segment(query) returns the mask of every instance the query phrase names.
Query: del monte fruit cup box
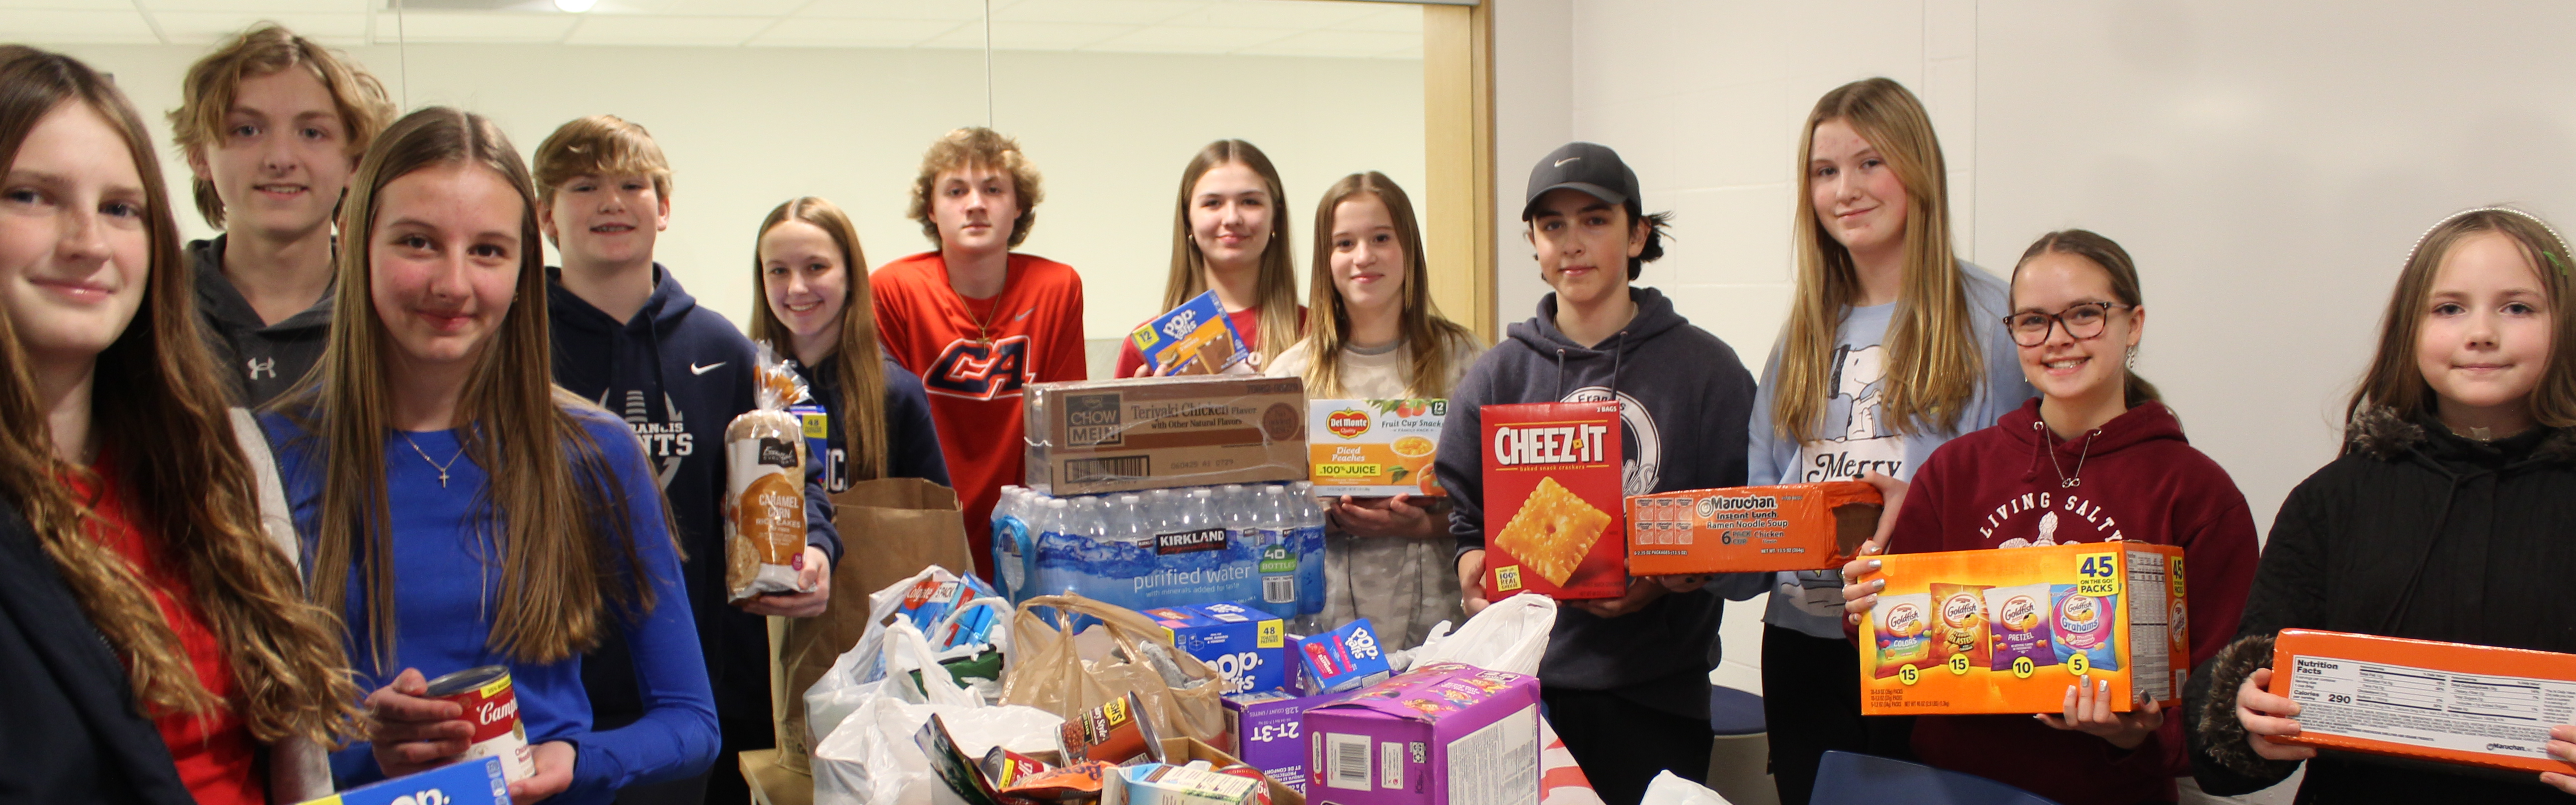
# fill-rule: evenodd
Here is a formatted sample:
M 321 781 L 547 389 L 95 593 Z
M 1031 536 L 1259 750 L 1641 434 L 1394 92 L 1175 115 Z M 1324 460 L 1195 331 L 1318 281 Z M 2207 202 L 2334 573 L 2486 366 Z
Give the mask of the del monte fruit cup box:
M 1432 470 L 1436 446 L 1449 409 L 1446 399 L 1313 399 L 1308 401 L 1309 424 L 1310 478 L 1317 496 L 1391 497 L 1397 495 L 1435 496 L 1445 494 Z
M 1483 587 L 1488 600 L 1526 592 L 1562 599 L 1594 599 L 1624 596 L 1629 579 L 1625 563 L 1621 408 L 1618 402 L 1487 405 L 1480 408 L 1486 554 Z
M 1884 578 L 1887 583 L 1859 632 L 1863 714 L 1869 715 L 2057 713 L 2063 711 L 2066 689 L 2079 681 L 2108 680 L 2113 711 L 2130 711 L 2134 695 L 2170 707 L 2178 705 L 2189 664 L 2181 548 L 2130 542 L 2109 542 L 1882 556 L 1880 571 L 1859 578 Z
M 1629 572 L 1643 576 L 1838 569 L 1854 557 L 1859 547 L 1875 533 L 1882 508 L 1881 494 L 1869 484 L 1855 480 L 1684 491 L 1627 497 Z
M 2546 754 L 2551 726 L 2576 723 L 2576 655 L 2300 629 L 2284 629 L 2277 636 L 2270 692 L 2298 702 L 2301 734 L 2269 741 L 2519 771 L 2576 774 L 2576 766 Z

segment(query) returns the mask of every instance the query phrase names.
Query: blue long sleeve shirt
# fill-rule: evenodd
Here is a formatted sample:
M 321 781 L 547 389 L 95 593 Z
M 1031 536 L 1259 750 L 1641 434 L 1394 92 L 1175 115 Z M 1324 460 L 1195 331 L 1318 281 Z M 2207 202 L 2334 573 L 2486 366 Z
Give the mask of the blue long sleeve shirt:
M 613 730 L 595 731 L 578 655 L 544 665 L 518 662 L 486 645 L 502 586 L 503 566 L 489 559 L 488 537 L 505 525 L 485 501 L 489 474 L 461 452 L 457 431 L 390 432 L 383 447 L 395 585 L 393 657 L 377 666 L 358 567 L 352 567 L 347 607 L 348 649 L 362 691 L 378 689 L 408 667 L 431 677 L 490 664 L 510 668 L 521 721 L 531 745 L 564 740 L 577 749 L 573 784 L 550 803 L 608 803 L 623 786 L 690 776 L 705 771 L 718 754 L 717 725 L 709 682 L 677 556 L 668 534 L 658 487 L 636 438 L 624 423 L 596 410 L 576 409 L 575 414 L 598 447 L 614 478 L 636 536 L 636 551 L 655 591 L 654 606 L 637 622 L 610 617 L 633 650 L 630 656 L 646 707 L 642 718 Z M 312 550 L 327 463 L 325 446 L 280 414 L 262 416 L 307 553 Z M 369 744 L 361 742 L 332 755 L 333 774 L 343 788 L 383 778 Z M 454 457 L 444 486 L 430 460 Z

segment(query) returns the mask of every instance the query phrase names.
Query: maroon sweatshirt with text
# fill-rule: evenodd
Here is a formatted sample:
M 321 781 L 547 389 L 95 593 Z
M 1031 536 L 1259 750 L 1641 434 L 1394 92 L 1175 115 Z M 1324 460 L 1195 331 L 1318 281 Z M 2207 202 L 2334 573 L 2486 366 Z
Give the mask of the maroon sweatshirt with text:
M 2218 652 L 2235 635 L 2260 552 L 2246 500 L 2221 466 L 2189 445 L 2173 412 L 2159 402 L 2145 401 L 2086 435 L 2059 441 L 2040 421 L 2036 397 L 1987 428 L 1948 442 L 1931 455 L 1915 476 L 1902 503 L 1888 553 L 2007 549 L 2034 545 L 2134 541 L 2181 546 L 2185 551 L 2186 614 L 2192 657 L 2172 667 L 2189 669 Z M 2115 805 L 2176 799 L 2175 777 L 2188 774 L 2181 713 L 2168 709 L 2162 728 L 2133 750 L 2120 750 L 2104 739 L 2080 732 L 2054 730 L 2029 715 L 1920 716 L 1913 731 L 1912 748 L 1927 764 L 2012 784 L 2066 805 Z

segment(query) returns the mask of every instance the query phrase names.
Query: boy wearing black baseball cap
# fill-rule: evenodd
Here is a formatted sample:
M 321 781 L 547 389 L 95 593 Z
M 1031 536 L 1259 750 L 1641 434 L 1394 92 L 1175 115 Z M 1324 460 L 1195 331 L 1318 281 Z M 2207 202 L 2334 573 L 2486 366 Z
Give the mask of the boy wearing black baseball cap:
M 1469 612 L 1485 606 L 1480 406 L 1492 404 L 1615 401 L 1622 403 L 1624 495 L 1744 485 L 1754 380 L 1728 344 L 1687 322 L 1656 288 L 1630 286 L 1645 262 L 1659 258 L 1668 214 L 1644 214 L 1636 176 L 1611 148 L 1575 141 L 1543 157 L 1529 175 L 1523 217 L 1543 279 L 1553 288 L 1530 320 L 1511 326 L 1508 337 L 1478 360 L 1456 387 L 1435 468 L 1453 503 L 1450 532 L 1459 542 L 1458 571 Z M 1563 602 L 1539 674 L 1551 722 L 1607 805 L 1635 805 L 1658 770 L 1702 781 L 1713 741 L 1708 725 L 1709 671 L 1718 659 L 1715 637 L 1725 598 L 1749 598 L 1765 590 L 1767 575 L 1636 578 L 1622 598 Z

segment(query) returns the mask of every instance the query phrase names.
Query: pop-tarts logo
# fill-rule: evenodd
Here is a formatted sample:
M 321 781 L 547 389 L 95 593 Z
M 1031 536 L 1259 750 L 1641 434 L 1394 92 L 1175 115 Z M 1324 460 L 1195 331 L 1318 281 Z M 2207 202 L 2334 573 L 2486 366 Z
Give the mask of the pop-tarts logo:
M 1187 335 L 1198 328 L 1198 311 L 1184 308 L 1162 324 L 1161 328 L 1166 337 L 1179 338 Z
M 379 782 L 307 802 L 302 805 L 510 805 L 505 781 L 498 757 L 486 757 L 456 763 L 418 773 Z
M 1218 671 L 1222 691 L 1225 695 L 1278 690 L 1287 682 L 1284 662 L 1281 621 L 1265 612 L 1234 603 L 1217 603 L 1204 605 L 1166 608 L 1147 612 L 1170 632 L 1174 645 Z

